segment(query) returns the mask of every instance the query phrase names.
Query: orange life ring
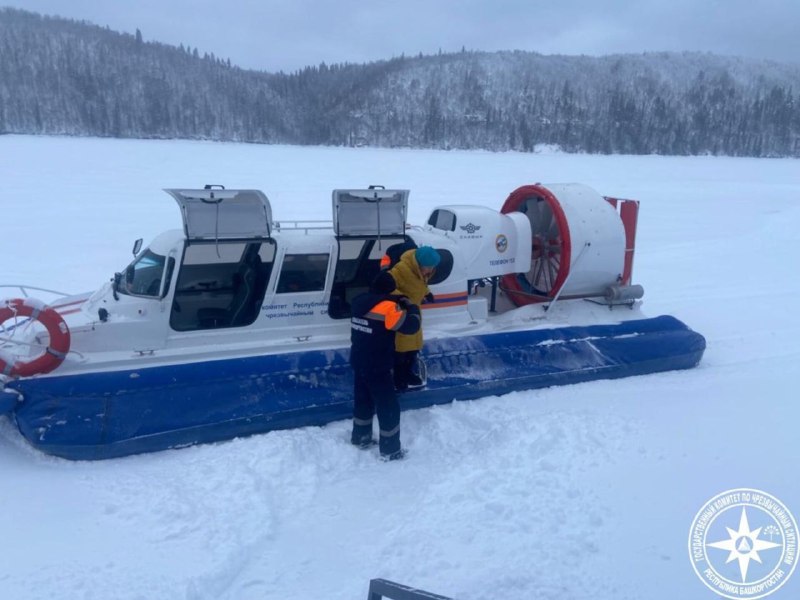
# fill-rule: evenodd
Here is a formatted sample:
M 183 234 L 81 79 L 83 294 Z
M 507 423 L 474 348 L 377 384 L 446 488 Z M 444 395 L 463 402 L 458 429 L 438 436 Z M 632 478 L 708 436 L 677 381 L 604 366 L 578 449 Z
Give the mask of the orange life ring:
M 54 309 L 38 300 L 30 298 L 14 299 L 0 301 L 0 325 L 12 317 L 28 317 L 41 323 L 47 330 L 50 339 L 49 346 L 38 356 L 26 361 L 6 361 L 0 353 L 0 374 L 12 377 L 26 377 L 37 374 L 50 372 L 60 365 L 63 361 L 70 348 L 70 335 L 68 326 L 61 315 Z

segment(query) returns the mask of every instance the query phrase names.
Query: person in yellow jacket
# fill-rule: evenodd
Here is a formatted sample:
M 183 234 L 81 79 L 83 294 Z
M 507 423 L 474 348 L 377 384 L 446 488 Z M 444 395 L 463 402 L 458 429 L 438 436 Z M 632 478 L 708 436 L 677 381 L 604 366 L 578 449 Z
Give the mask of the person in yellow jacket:
M 396 283 L 396 289 L 393 293 L 405 296 L 415 305 L 419 307 L 425 299 L 432 300 L 432 295 L 427 285 L 441 259 L 439 253 L 433 248 L 429 246 L 422 246 L 415 249 L 411 249 L 403 253 L 396 265 L 389 270 Z M 395 387 L 399 390 L 420 386 L 423 382 L 419 375 L 414 372 L 418 354 L 423 345 L 423 335 L 421 327 L 417 333 L 409 335 L 397 334 L 395 340 L 395 350 L 394 375 Z

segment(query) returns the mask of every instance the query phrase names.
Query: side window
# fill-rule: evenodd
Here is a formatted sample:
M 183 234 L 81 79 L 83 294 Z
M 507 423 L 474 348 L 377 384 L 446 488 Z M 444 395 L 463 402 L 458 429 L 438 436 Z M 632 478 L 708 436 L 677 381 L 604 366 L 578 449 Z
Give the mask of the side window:
M 436 209 L 429 218 L 428 224 L 435 228 L 446 231 L 454 231 L 456 224 L 456 216 L 454 212 L 444 209 Z
M 185 331 L 245 326 L 253 323 L 258 315 L 274 261 L 275 245 L 272 241 L 262 242 L 196 243 L 186 246 L 178 277 L 169 325 L 176 331 Z
M 320 291 L 324 290 L 330 255 L 326 254 L 286 254 L 284 258 L 277 287 L 276 293 L 294 293 Z

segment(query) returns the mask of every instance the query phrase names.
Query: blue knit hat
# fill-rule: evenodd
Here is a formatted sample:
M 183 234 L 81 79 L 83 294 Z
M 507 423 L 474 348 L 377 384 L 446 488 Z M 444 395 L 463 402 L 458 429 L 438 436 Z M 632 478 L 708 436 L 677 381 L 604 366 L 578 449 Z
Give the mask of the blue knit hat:
M 415 252 L 415 257 L 417 262 L 420 267 L 435 267 L 440 263 L 441 258 L 438 252 L 430 246 L 420 246 Z

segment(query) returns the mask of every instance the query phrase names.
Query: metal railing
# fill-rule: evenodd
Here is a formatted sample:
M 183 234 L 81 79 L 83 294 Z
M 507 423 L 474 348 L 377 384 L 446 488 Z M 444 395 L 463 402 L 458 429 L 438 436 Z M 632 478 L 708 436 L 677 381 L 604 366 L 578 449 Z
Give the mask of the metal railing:
M 369 589 L 368 600 L 380 600 L 384 598 L 391 600 L 453 600 L 453 599 L 382 579 L 371 579 Z
M 274 229 L 278 232 L 286 230 L 304 230 L 307 234 L 309 230 L 327 230 L 333 228 L 333 222 L 329 220 L 283 220 L 281 221 L 274 221 L 273 224 Z
M 60 291 L 50 289 L 27 285 L 21 284 L 0 284 L 0 289 L 6 289 L 4 288 L 15 289 L 20 290 L 24 297 L 27 298 L 29 297 L 28 290 L 32 290 L 37 291 L 51 293 L 62 297 L 66 297 L 72 295 L 67 293 Z

